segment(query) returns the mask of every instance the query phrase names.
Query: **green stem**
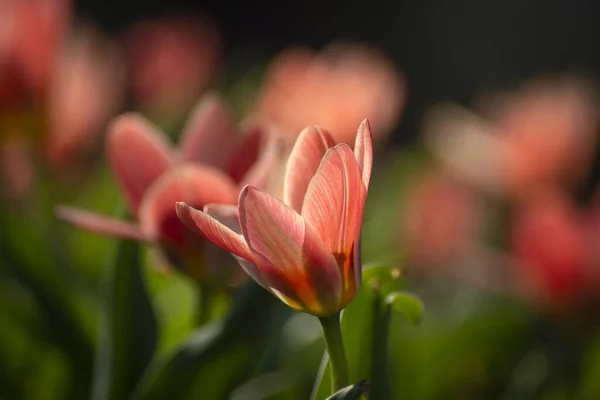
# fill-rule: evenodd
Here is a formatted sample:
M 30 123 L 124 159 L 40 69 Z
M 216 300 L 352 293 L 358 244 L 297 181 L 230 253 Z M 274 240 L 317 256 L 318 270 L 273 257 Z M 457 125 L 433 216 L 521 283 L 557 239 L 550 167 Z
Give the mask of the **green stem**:
M 333 394 L 349 384 L 348 369 L 341 331 L 340 322 L 340 313 L 338 312 L 331 316 L 319 318 L 322 328 L 330 361 L 331 369 Z

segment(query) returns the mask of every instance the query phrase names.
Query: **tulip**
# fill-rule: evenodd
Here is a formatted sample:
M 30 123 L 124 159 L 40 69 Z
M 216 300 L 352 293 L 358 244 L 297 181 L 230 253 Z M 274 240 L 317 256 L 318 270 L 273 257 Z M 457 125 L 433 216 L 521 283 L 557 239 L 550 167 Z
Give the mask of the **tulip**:
M 382 141 L 396 124 L 403 110 L 407 91 L 406 80 L 383 54 L 363 46 L 347 43 L 336 43 L 317 53 L 307 49 L 297 48 L 288 49 L 273 59 L 269 66 L 256 109 L 257 116 L 275 131 L 290 139 L 293 144 L 298 132 L 308 124 L 314 124 L 327 127 L 337 141 L 352 144 L 355 136 L 355 128 L 360 122 L 359 115 L 368 115 L 376 133 L 375 141 Z
M 115 45 L 90 28 L 84 28 L 73 32 L 60 55 L 49 85 L 47 104 L 48 114 L 45 152 L 51 166 L 71 166 L 78 160 L 78 156 L 87 152 L 97 144 L 101 132 L 105 125 L 117 112 L 123 98 L 122 87 L 124 79 L 121 56 Z
M 177 201 L 184 201 L 199 207 L 212 203 L 234 204 L 238 195 L 240 185 L 251 183 L 263 187 L 273 158 L 272 145 L 258 163 L 260 131 L 254 129 L 240 140 L 224 105 L 217 96 L 209 95 L 200 102 L 185 128 L 179 149 L 173 149 L 164 134 L 142 116 L 132 113 L 117 117 L 109 128 L 107 149 L 110 165 L 127 202 L 131 215 L 135 217 L 136 222 L 123 221 L 77 209 L 62 207 L 57 210 L 60 218 L 81 228 L 99 234 L 139 240 L 160 246 L 174 265 L 185 265 L 188 274 L 198 282 L 205 282 L 213 276 L 205 269 L 197 266 L 210 266 L 211 244 L 199 238 L 180 222 L 176 215 L 175 205 Z M 222 274 L 222 268 L 215 272 Z
M 593 96 L 585 82 L 570 78 L 538 81 L 528 84 L 516 93 L 488 98 L 488 109 L 493 118 L 486 119 L 457 105 L 445 105 L 437 107 L 428 117 L 425 126 L 426 135 L 434 153 L 466 179 L 494 195 L 507 196 L 510 200 L 523 201 L 550 186 L 577 184 L 590 166 L 596 142 L 597 118 Z
M 261 190 L 249 185 L 245 186 L 240 195 L 237 207 L 222 205 L 207 205 L 203 213 L 182 202 L 177 204 L 178 215 L 187 225 L 236 257 L 245 271 L 259 284 L 294 309 L 317 316 L 321 322 L 331 360 L 334 387 L 339 390 L 347 381 L 347 368 L 339 324 L 339 312 L 354 298 L 361 285 L 360 239 L 362 219 L 372 166 L 372 142 L 368 122 L 364 121 L 358 129 L 354 153 L 347 144 L 335 144 L 329 133 L 319 128 L 306 128 L 300 135 L 289 157 L 284 185 L 284 202 Z
M 591 276 L 592 254 L 593 244 L 584 214 L 579 212 L 563 193 L 551 191 L 531 200 L 517 211 L 510 232 L 510 242 L 512 251 L 519 263 L 513 270 L 519 288 L 527 298 L 537 305 L 549 310 L 569 309 L 584 298 Z
M 130 83 L 134 100 L 142 109 L 168 116 L 176 115 L 192 106 L 194 99 L 214 81 L 220 60 L 220 38 L 217 32 L 209 26 L 187 17 L 174 15 L 157 19 L 143 21 L 133 26 L 127 33 L 125 43 L 129 54 Z

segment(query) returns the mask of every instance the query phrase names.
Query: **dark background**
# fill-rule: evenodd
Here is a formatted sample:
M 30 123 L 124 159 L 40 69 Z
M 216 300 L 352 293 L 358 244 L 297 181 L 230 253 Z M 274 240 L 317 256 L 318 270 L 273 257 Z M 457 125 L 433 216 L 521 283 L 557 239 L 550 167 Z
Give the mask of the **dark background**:
M 336 39 L 353 39 L 373 44 L 385 51 L 409 77 L 409 100 L 401 124 L 394 138 L 397 144 L 413 138 L 418 131 L 420 117 L 428 106 L 439 100 L 452 100 L 467 104 L 475 94 L 484 89 L 505 89 L 537 76 L 565 72 L 575 72 L 596 78 L 600 71 L 600 2 L 593 0 L 509 1 L 447 0 L 403 1 L 381 0 L 231 1 L 150 0 L 146 1 L 82 0 L 76 2 L 78 14 L 92 18 L 108 32 L 118 35 L 131 23 L 140 18 L 164 15 L 172 12 L 183 11 L 212 19 L 221 33 L 225 46 L 225 55 L 244 49 L 268 58 L 290 44 L 304 44 L 319 48 Z

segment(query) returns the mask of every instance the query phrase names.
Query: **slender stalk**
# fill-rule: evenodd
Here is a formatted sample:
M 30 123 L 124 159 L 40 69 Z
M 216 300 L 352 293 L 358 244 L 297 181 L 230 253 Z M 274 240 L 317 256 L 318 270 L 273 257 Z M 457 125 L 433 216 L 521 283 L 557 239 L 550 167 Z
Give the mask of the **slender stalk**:
M 334 393 L 348 385 L 349 383 L 348 369 L 341 331 L 340 322 L 340 314 L 339 312 L 331 316 L 319 318 L 322 328 L 330 361 L 332 380 L 332 389 Z

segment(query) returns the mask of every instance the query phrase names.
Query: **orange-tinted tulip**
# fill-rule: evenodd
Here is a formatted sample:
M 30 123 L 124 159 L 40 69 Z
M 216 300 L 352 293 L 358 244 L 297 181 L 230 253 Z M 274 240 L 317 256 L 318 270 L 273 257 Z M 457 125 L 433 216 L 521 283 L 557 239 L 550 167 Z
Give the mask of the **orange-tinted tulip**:
M 252 183 L 261 187 L 265 182 L 275 154 L 270 146 L 259 162 L 258 129 L 240 139 L 224 105 L 218 97 L 211 95 L 202 100 L 191 117 L 183 135 L 180 149 L 173 149 L 164 134 L 144 118 L 136 114 L 126 114 L 117 118 L 109 129 L 107 149 L 110 164 L 136 223 L 117 220 L 85 211 L 68 208 L 59 208 L 58 213 L 60 218 L 84 229 L 100 234 L 137 239 L 160 245 L 174 261 L 184 263 L 197 263 L 199 257 L 205 257 L 202 241 L 177 219 L 175 207 L 176 201 L 184 201 L 199 207 L 212 203 L 234 204 L 240 191 L 239 184 Z M 193 276 L 201 281 L 205 276 Z M 234 177 L 228 171 L 237 171 Z M 205 271 L 188 271 L 197 274 Z
M 178 215 L 188 226 L 236 256 L 242 267 L 254 280 L 294 309 L 321 317 L 330 316 L 341 310 L 354 298 L 361 284 L 360 236 L 363 214 L 372 166 L 372 145 L 369 125 L 365 120 L 357 131 L 354 153 L 347 144 L 336 144 L 328 132 L 318 128 L 307 128 L 300 134 L 288 161 L 284 192 L 284 202 L 253 186 L 246 186 L 240 194 L 238 206 L 209 205 L 201 212 L 184 203 L 178 203 Z

